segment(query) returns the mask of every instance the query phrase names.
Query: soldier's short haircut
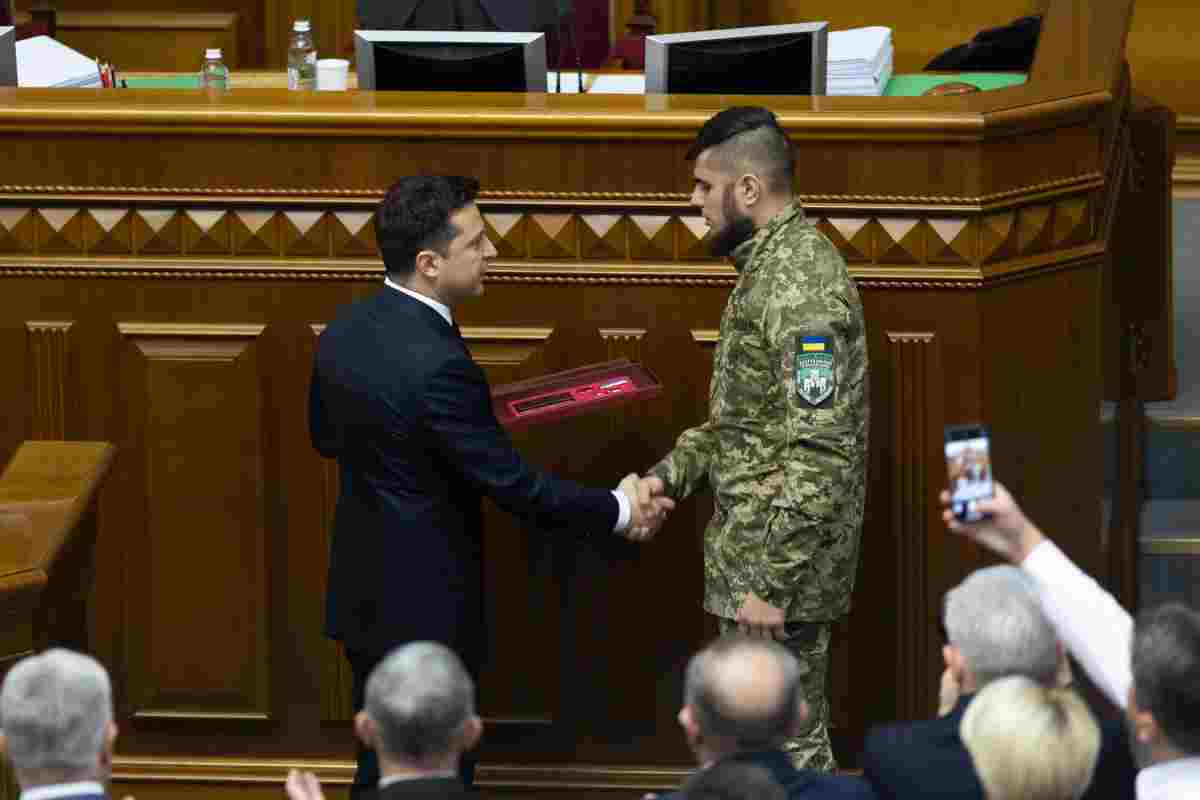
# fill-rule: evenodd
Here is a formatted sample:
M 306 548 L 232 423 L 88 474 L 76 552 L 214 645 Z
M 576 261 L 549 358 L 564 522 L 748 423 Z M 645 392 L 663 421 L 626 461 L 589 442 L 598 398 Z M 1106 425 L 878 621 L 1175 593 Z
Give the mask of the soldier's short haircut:
M 683 785 L 681 793 L 684 800 L 786 800 L 787 793 L 765 768 L 751 763 L 726 759 L 696 773 Z
M 791 194 L 794 174 L 793 153 L 790 140 L 773 113 L 765 108 L 754 106 L 735 106 L 723 110 L 705 122 L 687 153 L 687 160 L 694 160 L 707 150 L 713 149 L 711 156 L 719 170 L 732 175 L 755 174 L 761 178 L 769 191 L 774 194 Z
M 21 660 L 8 673 L 0 690 L 0 727 L 5 737 L 7 754 L 16 770 L 51 770 L 67 775 L 90 776 L 98 767 L 112 713 L 111 684 L 105 669 L 94 659 L 83 654 L 57 648 Z
M 1143 613 L 1136 622 L 1132 647 L 1132 672 L 1138 707 L 1151 713 L 1165 737 L 1178 749 L 1191 756 L 1200 755 L 1200 614 L 1180 603 L 1169 603 Z
M 1043 615 L 1034 588 L 1020 569 L 1007 565 L 978 569 L 945 595 L 944 623 L 950 644 L 958 648 L 980 688 L 996 679 L 1013 675 L 1022 675 L 1048 685 L 1054 682 L 1058 664 L 1058 640 L 1052 627 Z
M 694 719 L 703 735 L 733 740 L 739 750 L 765 749 L 779 745 L 790 733 L 801 714 L 804 700 L 802 691 L 800 666 L 792 652 L 774 641 L 726 635 L 692 657 L 688 665 L 685 678 L 685 704 L 691 707 Z M 767 702 L 748 708 L 739 702 L 740 696 L 753 686 L 768 686 L 772 680 L 776 683 L 776 692 Z M 768 664 L 773 675 L 765 670 L 739 669 L 747 661 Z
M 376 726 L 381 749 L 390 756 L 411 761 L 419 761 L 448 754 L 453 748 L 468 719 L 474 715 L 474 684 L 459 658 L 448 647 L 432 642 L 412 642 L 394 650 L 370 673 L 365 690 L 365 711 Z

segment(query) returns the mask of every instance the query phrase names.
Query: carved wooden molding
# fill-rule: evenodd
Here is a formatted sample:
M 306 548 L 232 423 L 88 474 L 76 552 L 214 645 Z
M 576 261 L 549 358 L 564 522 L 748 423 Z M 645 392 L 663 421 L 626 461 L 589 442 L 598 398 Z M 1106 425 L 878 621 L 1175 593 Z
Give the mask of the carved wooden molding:
M 69 337 L 73 321 L 30 321 L 26 323 L 31 374 L 30 385 L 32 389 L 32 420 L 31 439 L 61 440 L 66 438 L 66 401 L 70 344 Z
M 177 204 L 161 207 L 77 203 L 0 205 L 0 276 L 322 280 L 377 280 L 380 273 L 371 213 L 358 206 L 335 208 L 314 204 L 269 208 Z M 976 288 L 993 275 L 1060 259 L 1079 247 L 1100 244 L 1101 188 L 1047 197 L 1022 205 L 969 210 L 831 207 L 810 207 L 810 220 L 837 245 L 862 285 L 898 288 Z M 736 276 L 732 268 L 708 255 L 703 220 L 689 206 L 569 207 L 498 201 L 482 204 L 488 231 L 500 254 L 486 280 L 498 283 L 714 286 L 731 287 Z
M 362 198 L 375 204 L 383 197 L 387 187 L 370 188 L 278 187 L 185 187 L 37 185 L 0 184 L 0 197 L 8 195 L 15 200 L 31 196 L 58 196 L 78 202 L 81 197 L 108 196 L 125 200 L 196 197 L 235 197 L 248 199 L 259 198 L 266 202 L 277 202 L 280 197 L 299 200 L 322 198 Z M 927 205 L 961 207 L 984 206 L 1006 200 L 1061 190 L 1077 191 L 1096 188 L 1104 183 L 1104 174 L 1096 170 L 1073 176 L 983 195 L 808 194 L 801 192 L 796 195 L 805 205 L 838 204 Z M 603 192 L 523 190 L 482 190 L 478 198 L 484 206 L 489 201 L 569 203 L 602 201 L 622 206 L 649 202 L 668 203 L 686 207 L 689 201 L 688 193 L 650 192 Z
M 1173 172 L 1173 194 L 1177 197 L 1193 198 L 1200 197 L 1200 156 L 1181 156 L 1177 158 Z
M 117 782 L 140 783 L 165 782 L 252 784 L 270 783 L 281 784 L 290 769 L 310 770 L 326 785 L 347 785 L 352 781 L 355 765 L 352 760 L 294 759 L 173 758 L 124 756 L 113 759 L 113 779 Z M 593 766 L 572 764 L 537 766 L 484 763 L 476 767 L 475 782 L 478 787 L 514 789 L 528 788 L 555 789 L 671 790 L 677 788 L 693 770 L 689 768 L 655 768 L 632 766 Z
M 896 604 L 897 630 L 904 632 L 896 639 L 901 714 L 914 719 L 928 714 L 930 691 L 922 667 L 926 662 L 929 598 L 924 595 L 928 585 L 925 531 L 931 513 L 928 502 L 932 489 L 926 481 L 932 467 L 927 462 L 931 442 L 939 438 L 934 428 L 939 420 L 930 419 L 930 401 L 937 390 L 936 337 L 932 332 L 886 332 L 890 405 L 889 479 L 888 485 L 890 516 L 898 580 Z
M 146 11 L 113 11 L 95 12 L 68 10 L 57 10 L 57 28 L 62 29 L 93 29 L 137 31 L 141 29 L 194 30 L 207 30 L 222 31 L 235 29 L 238 14 L 232 12 L 185 12 L 157 10 L 152 12 Z

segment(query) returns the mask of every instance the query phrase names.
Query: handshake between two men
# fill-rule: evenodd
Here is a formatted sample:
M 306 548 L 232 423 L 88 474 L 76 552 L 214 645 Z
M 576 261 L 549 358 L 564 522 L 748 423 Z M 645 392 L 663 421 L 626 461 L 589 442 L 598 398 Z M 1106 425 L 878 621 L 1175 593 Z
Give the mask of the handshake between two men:
M 666 495 L 663 481 L 657 476 L 640 477 L 635 473 L 630 473 L 619 483 L 618 490 L 624 493 L 629 502 L 631 513 L 629 524 L 620 534 L 631 541 L 640 542 L 648 541 L 658 532 L 670 511 L 674 509 L 676 502 Z

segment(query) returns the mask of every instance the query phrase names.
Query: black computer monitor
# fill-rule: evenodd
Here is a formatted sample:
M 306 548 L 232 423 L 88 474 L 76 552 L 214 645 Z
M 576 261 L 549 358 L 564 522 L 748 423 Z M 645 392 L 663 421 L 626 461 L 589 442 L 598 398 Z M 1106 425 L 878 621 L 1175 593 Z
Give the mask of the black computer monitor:
M 456 91 L 547 92 L 547 77 L 545 35 L 541 33 L 524 33 L 471 31 L 358 30 L 354 36 L 359 89 L 385 91 Z
M 646 37 L 645 66 L 647 93 L 793 95 L 825 95 L 826 88 L 828 23 L 811 22 L 650 36 Z

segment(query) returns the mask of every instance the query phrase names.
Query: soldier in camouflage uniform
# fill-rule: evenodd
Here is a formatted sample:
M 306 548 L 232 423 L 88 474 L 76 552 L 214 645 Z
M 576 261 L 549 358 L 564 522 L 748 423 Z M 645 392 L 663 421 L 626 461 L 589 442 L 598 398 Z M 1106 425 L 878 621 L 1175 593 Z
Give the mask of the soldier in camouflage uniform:
M 860 297 L 835 246 L 810 224 L 792 197 L 792 152 L 786 135 L 767 109 L 742 107 L 725 110 L 706 122 L 688 156 L 695 159 L 693 205 L 700 206 L 711 227 L 709 241 L 717 255 L 731 255 L 739 276 L 723 313 L 710 390 L 708 422 L 682 433 L 675 448 L 647 473 L 663 479 L 667 495 L 679 501 L 709 483 L 714 493 L 715 511 L 704 535 L 705 584 L 704 609 L 720 618 L 721 631 L 776 637 L 795 653 L 805 671 L 805 692 L 812 712 L 804 731 L 787 746 L 798 766 L 830 770 L 836 768 L 827 731 L 828 707 L 825 690 L 831 623 L 848 613 L 857 565 L 864 506 L 868 414 L 867 345 Z

